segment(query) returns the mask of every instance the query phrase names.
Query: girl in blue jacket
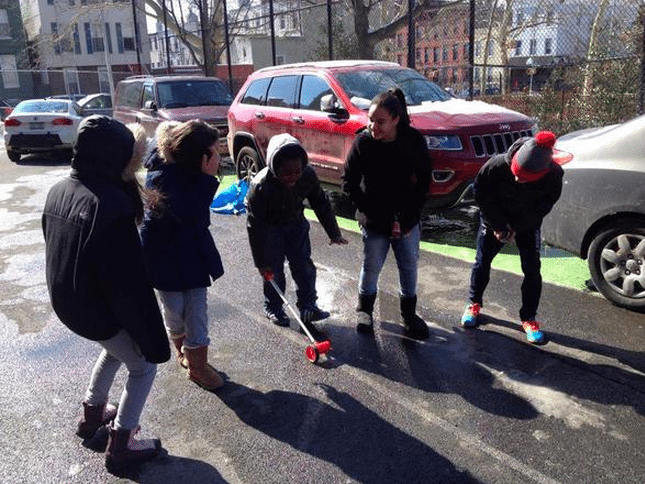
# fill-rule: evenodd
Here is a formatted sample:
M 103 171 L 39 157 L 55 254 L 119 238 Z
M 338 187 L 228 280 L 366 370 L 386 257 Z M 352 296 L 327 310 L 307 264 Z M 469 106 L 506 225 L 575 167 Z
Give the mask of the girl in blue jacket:
M 222 262 L 209 229 L 210 223 L 210 204 L 219 185 L 216 175 L 220 159 L 217 149 L 219 137 L 217 129 L 200 120 L 193 120 L 176 125 L 163 123 L 157 130 L 157 148 L 153 150 L 146 164 L 148 168 L 146 187 L 150 192 L 141 232 L 145 260 L 153 286 L 157 289 L 162 303 L 166 329 L 175 346 L 180 364 L 188 370 L 188 378 L 209 391 L 223 386 L 222 377 L 208 363 L 207 352 L 209 347 L 207 308 L 207 287 L 223 274 Z

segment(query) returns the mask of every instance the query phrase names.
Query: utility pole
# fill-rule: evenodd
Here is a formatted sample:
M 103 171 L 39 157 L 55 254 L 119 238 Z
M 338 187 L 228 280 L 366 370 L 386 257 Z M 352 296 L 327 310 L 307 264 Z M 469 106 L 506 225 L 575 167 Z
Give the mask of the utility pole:
M 167 69 L 167 74 L 171 74 L 171 64 L 169 38 L 168 34 L 167 21 L 167 13 L 165 0 L 162 0 L 163 18 L 165 38 L 165 47 L 166 55 Z
M 140 39 L 137 19 L 136 10 L 136 0 L 132 0 L 132 6 L 134 26 L 135 42 L 135 47 L 137 58 L 137 74 L 141 74 L 142 72 L 140 53 Z
M 229 88 L 232 95 L 233 93 L 233 84 L 231 60 L 230 48 L 229 31 L 228 19 L 227 8 L 227 1 L 223 0 L 224 25 L 225 27 L 225 37 L 227 57 Z
M 416 51 L 414 16 L 415 0 L 408 0 L 408 50 L 407 63 L 409 68 L 415 69 L 416 64 L 415 55 Z

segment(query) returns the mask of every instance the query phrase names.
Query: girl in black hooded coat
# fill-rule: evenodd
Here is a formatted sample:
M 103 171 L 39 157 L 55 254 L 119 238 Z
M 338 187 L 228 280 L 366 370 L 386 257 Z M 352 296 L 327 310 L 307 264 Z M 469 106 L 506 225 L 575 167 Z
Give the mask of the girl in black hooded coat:
M 78 424 L 77 435 L 87 439 L 92 438 L 98 429 L 111 421 L 106 459 L 107 468 L 118 468 L 156 456 L 161 448 L 158 440 L 135 440 L 139 419 L 156 373 L 156 364 L 167 361 L 170 356 L 169 345 L 153 289 L 146 274 L 136 220 L 142 218 L 143 206 L 135 176 L 145 149 L 145 133 L 141 128 L 136 130 L 137 136 L 122 123 L 106 116 L 92 116 L 81 121 L 70 176 L 54 185 L 48 193 L 42 220 L 46 249 L 46 278 L 52 306 L 60 319 L 70 330 L 87 339 L 98 342 L 103 349 L 94 367 L 89 387 L 83 402 L 84 414 Z M 122 363 L 127 367 L 128 375 L 118 409 L 108 403 L 109 390 Z

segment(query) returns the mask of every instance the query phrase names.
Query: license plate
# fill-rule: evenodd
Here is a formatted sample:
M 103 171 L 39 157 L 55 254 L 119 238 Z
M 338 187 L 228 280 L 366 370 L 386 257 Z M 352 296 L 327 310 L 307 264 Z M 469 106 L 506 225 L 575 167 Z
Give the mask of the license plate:
M 44 122 L 31 122 L 29 123 L 30 129 L 35 130 L 44 129 Z

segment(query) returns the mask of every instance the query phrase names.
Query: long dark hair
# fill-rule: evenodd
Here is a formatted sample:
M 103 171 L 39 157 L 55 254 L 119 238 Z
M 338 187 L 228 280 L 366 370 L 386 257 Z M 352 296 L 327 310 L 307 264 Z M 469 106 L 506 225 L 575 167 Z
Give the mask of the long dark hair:
M 183 123 L 172 130 L 171 138 L 168 148 L 174 162 L 185 171 L 188 175 L 195 176 L 199 175 L 202 171 L 202 155 L 213 156 L 210 147 L 219 140 L 219 131 L 214 127 L 201 120 L 194 119 Z
M 400 117 L 397 126 L 398 133 L 410 126 L 411 122 L 408 112 L 404 94 L 400 88 L 396 87 L 397 88 L 390 88 L 387 90 L 380 93 L 374 97 L 371 103 L 373 105 L 384 108 L 393 117 Z

